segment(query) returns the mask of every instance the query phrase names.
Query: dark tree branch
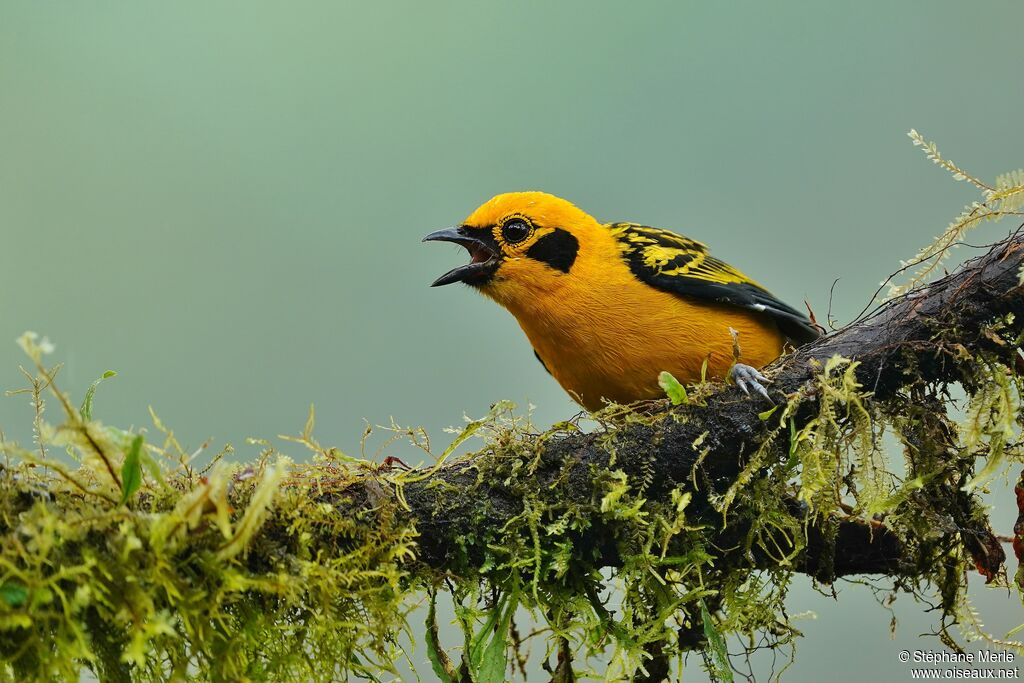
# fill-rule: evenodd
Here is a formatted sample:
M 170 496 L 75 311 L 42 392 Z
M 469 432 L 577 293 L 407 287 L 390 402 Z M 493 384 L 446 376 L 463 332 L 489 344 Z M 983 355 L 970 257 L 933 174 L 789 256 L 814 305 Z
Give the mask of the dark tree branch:
M 814 381 L 826 360 L 837 354 L 859 361 L 857 380 L 878 399 L 890 398 L 907 385 L 920 379 L 939 383 L 966 382 L 957 360 L 963 350 L 1016 354 L 1016 348 L 1002 348 L 986 334 L 986 323 L 1012 312 L 1018 329 L 1024 320 L 1024 307 L 1018 273 L 1024 260 L 1024 237 L 1014 235 L 940 280 L 880 307 L 871 315 L 782 358 L 768 369 L 776 402 Z M 664 408 L 654 423 L 620 426 L 611 433 L 570 434 L 539 443 L 538 463 L 531 483 L 549 499 L 588 508 L 596 506 L 597 478 L 610 467 L 614 451 L 614 468 L 639 481 L 653 469 L 655 475 L 642 494 L 649 500 L 667 500 L 674 487 L 693 490 L 696 464 L 697 490 L 722 492 L 736 478 L 746 455 L 758 449 L 769 429 L 757 414 L 767 406 L 744 396 L 737 388 L 721 385 L 707 398 L 706 407 Z M 419 532 L 418 561 L 438 570 L 454 571 L 483 564 L 483 547 L 470 541 L 495 533 L 523 510 L 523 498 L 500 480 L 478 481 L 480 459 L 495 455 L 484 453 L 449 464 L 429 477 L 404 487 L 410 514 Z M 807 544 L 796 562 L 799 570 L 823 580 L 850 574 L 911 575 L 917 559 L 907 554 L 899 539 L 882 524 L 850 519 L 811 523 Z M 610 534 L 597 527 L 582 533 L 575 546 L 592 548 L 596 565 L 614 566 L 622 563 Z M 727 527 L 716 538 L 716 546 L 726 554 L 740 543 L 747 530 Z M 817 402 L 813 395 L 804 400 L 794 417 L 798 424 L 816 414 Z M 755 553 L 735 552 L 735 561 L 770 567 L 772 559 Z M 382 492 L 370 493 L 363 482 L 346 491 L 369 506 Z M 710 521 L 718 515 L 706 503 L 701 513 Z

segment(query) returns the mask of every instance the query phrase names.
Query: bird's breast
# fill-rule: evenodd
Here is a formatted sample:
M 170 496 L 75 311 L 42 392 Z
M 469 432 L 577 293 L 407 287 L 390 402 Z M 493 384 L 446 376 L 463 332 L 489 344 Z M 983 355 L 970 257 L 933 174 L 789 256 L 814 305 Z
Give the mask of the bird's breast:
M 738 332 L 742 362 L 761 368 L 782 353 L 783 339 L 774 323 L 765 316 L 732 306 L 691 299 L 657 290 L 627 275 L 602 279 L 566 278 L 557 292 L 543 293 L 508 306 L 543 362 L 561 386 L 589 410 L 600 408 L 604 399 L 625 403 L 663 396 L 656 379 L 661 371 L 668 371 L 684 382 L 698 382 L 706 361 L 708 378 L 723 378 L 733 362 L 733 345 L 730 327 Z

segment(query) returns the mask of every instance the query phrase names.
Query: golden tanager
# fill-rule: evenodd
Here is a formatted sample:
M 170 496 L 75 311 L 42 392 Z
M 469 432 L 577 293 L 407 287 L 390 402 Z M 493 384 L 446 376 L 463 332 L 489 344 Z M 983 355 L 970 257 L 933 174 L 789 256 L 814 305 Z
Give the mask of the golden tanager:
M 819 336 L 820 331 L 807 316 L 775 298 L 765 288 L 736 269 L 710 255 L 705 245 L 669 231 L 631 223 L 602 223 L 562 198 L 540 192 L 518 192 L 497 195 L 474 211 L 461 225 L 428 234 L 423 241 L 451 241 L 467 248 L 472 261 L 439 277 L 432 287 L 464 281 L 513 313 L 543 365 L 572 397 L 589 410 L 600 409 L 606 400 L 625 403 L 664 396 L 658 380 L 663 370 L 685 383 L 729 376 L 746 392 L 750 387 L 767 397 L 759 369 L 782 354 L 787 344 L 796 347 Z

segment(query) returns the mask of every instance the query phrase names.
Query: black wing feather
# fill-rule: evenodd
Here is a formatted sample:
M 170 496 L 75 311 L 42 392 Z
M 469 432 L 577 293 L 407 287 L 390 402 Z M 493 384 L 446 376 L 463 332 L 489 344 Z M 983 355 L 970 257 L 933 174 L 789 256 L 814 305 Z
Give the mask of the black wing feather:
M 775 320 L 783 334 L 797 347 L 820 336 L 821 331 L 802 313 L 776 298 L 762 286 L 733 267 L 710 255 L 704 244 L 665 230 L 629 223 L 616 223 L 608 226 L 621 245 L 624 258 L 635 276 L 649 285 L 670 293 L 734 305 L 767 314 Z

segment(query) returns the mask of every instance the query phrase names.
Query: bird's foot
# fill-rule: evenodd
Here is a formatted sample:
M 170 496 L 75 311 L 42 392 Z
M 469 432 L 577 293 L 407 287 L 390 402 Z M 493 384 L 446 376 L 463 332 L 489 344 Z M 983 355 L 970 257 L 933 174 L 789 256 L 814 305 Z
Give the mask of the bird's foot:
M 731 369 L 729 375 L 738 387 L 743 390 L 745 394 L 750 395 L 750 388 L 771 402 L 771 398 L 761 382 L 769 383 L 772 382 L 753 367 L 742 363 L 736 363 Z

